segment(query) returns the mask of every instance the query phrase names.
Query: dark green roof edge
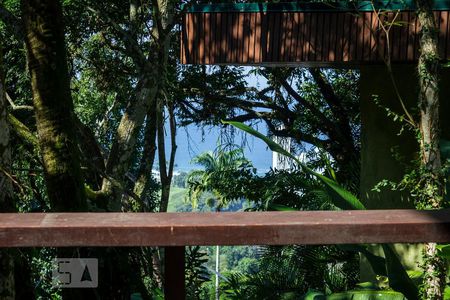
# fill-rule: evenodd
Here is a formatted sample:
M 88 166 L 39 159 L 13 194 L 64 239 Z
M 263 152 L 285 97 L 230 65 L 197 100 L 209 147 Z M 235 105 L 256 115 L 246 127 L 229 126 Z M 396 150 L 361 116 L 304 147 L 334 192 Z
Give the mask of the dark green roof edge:
M 336 2 L 330 2 L 326 3 L 322 2 L 291 2 L 269 3 L 228 3 L 206 4 L 198 4 L 187 7 L 186 12 L 191 13 L 231 12 L 316 12 L 356 11 L 372 11 L 373 9 L 371 1 L 361 1 L 355 2 L 340 1 Z M 373 3 L 376 10 L 396 10 L 409 11 L 417 9 L 413 0 L 396 0 L 394 1 L 374 1 Z M 443 11 L 450 10 L 450 0 L 434 0 L 433 10 L 438 11 Z

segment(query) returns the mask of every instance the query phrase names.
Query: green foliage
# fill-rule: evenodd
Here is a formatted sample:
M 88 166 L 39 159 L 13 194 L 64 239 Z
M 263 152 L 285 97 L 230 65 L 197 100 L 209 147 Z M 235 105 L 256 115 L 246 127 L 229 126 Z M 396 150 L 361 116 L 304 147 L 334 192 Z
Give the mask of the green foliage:
M 391 245 L 383 244 L 382 246 L 386 259 L 386 267 L 389 280 L 389 285 L 395 290 L 403 293 L 408 299 L 413 300 L 418 299 L 418 289 L 417 287 L 408 275 Z
M 190 199 L 194 208 L 198 206 L 198 201 L 203 194 L 210 192 L 210 197 L 205 202 L 213 204 L 212 206 L 219 210 L 225 205 L 231 201 L 239 199 L 243 192 L 235 187 L 243 186 L 235 183 L 242 181 L 247 181 L 256 171 L 248 160 L 244 157 L 243 150 L 239 148 L 228 151 L 220 145 L 215 152 L 206 152 L 194 158 L 193 162 L 202 166 L 205 170 L 195 170 L 190 172 L 187 178 L 188 192 L 188 199 Z
M 360 253 L 366 257 L 376 275 L 383 276 L 387 276 L 387 274 L 386 263 L 385 258 L 375 255 L 367 249 L 367 247 L 363 245 L 339 245 L 338 247 L 343 250 L 349 251 L 353 251 L 359 253 Z
M 393 291 L 367 291 L 357 290 L 355 291 L 350 291 L 342 293 L 334 294 L 327 297 L 327 300 L 404 300 L 409 299 L 400 293 Z
M 284 149 L 279 145 L 269 138 L 260 133 L 252 128 L 244 124 L 239 122 L 229 121 L 223 121 L 223 123 L 232 125 L 264 141 L 272 151 L 277 152 L 290 158 L 294 160 L 305 172 L 318 178 L 330 188 L 333 193 L 333 198 L 334 204 L 338 207 L 342 209 L 365 209 L 364 205 L 350 192 L 339 185 L 336 181 L 316 172 L 303 163 L 296 157 Z
M 250 292 L 246 283 L 248 279 L 246 275 L 242 273 L 238 272 L 233 272 L 231 273 L 225 274 L 225 280 L 221 284 L 221 290 L 224 294 L 225 299 L 235 300 L 248 299 Z
M 311 291 L 304 295 L 303 299 L 306 300 L 345 300 L 406 300 L 407 298 L 401 293 L 389 290 L 381 290 L 369 282 L 357 284 L 358 288 L 354 290 L 338 293 L 334 293 L 326 297 L 323 293 Z
M 319 174 L 311 169 L 279 145 L 247 125 L 237 122 L 223 122 L 232 125 L 263 140 L 269 147 L 273 151 L 277 152 L 293 159 L 301 166 L 304 171 L 317 177 L 341 197 L 341 201 L 337 201 L 333 198 L 336 201 L 332 202 L 338 207 L 345 209 L 345 206 L 349 206 L 352 208 L 364 209 L 364 207 L 358 199 L 348 191 L 343 188 L 335 181 L 323 175 Z M 386 257 L 385 262 L 386 271 L 391 287 L 398 291 L 403 292 L 410 300 L 418 299 L 418 289 L 408 275 L 393 249 L 390 245 L 383 245 L 383 249 Z M 370 263 L 376 264 L 381 263 L 381 260 L 372 255 L 367 255 Z M 377 265 L 373 268 L 379 272 L 384 273 L 384 269 Z M 361 253 L 367 254 L 367 250 Z M 359 251 L 364 249 L 359 248 Z
M 208 260 L 205 252 L 201 250 L 201 246 L 196 246 L 192 247 L 187 247 L 185 259 L 186 259 L 186 271 L 185 275 L 186 287 L 187 295 L 188 299 L 203 299 L 200 298 L 202 291 L 202 285 L 210 280 L 210 275 L 208 271 L 205 266 L 205 264 Z
M 444 292 L 444 300 L 446 300 L 450 299 L 450 286 L 447 285 Z
M 309 291 L 304 295 L 302 299 L 305 300 L 325 300 L 326 298 L 324 294 L 319 292 L 313 291 Z
M 222 283 L 222 288 L 230 299 L 275 299 L 297 299 L 311 289 L 327 292 L 344 290 L 354 285 L 357 271 L 357 262 L 348 259 L 353 255 L 347 252 L 343 252 L 334 247 L 318 246 L 288 246 L 284 247 L 267 247 L 263 249 L 262 255 L 259 260 L 259 266 L 257 270 L 252 270 L 244 275 L 243 273 L 232 273 L 226 276 L 227 280 Z M 353 269 L 353 273 L 348 271 Z
M 43 248 L 41 249 L 34 249 L 31 253 L 30 261 L 29 261 L 31 269 L 32 274 L 35 280 L 34 284 L 36 297 L 38 300 L 53 299 L 51 300 L 61 299 L 61 296 L 59 294 L 60 290 L 52 288 L 52 281 L 51 274 L 54 267 L 53 260 L 56 254 L 55 249 L 49 248 Z
M 272 170 L 261 177 L 255 177 L 248 184 L 249 190 L 243 195 L 247 199 L 252 202 L 254 210 L 332 210 L 337 208 L 333 204 L 330 196 L 323 184 L 312 176 L 306 174 L 300 170 L 294 170 L 290 171 L 284 170 Z
M 191 204 L 186 202 L 185 200 L 185 196 L 187 192 L 187 189 L 174 186 L 172 186 L 170 192 L 169 201 L 168 212 L 183 212 L 192 211 L 192 207 Z
M 441 203 L 442 207 L 448 207 L 450 199 L 448 194 L 446 191 L 442 197 L 441 189 L 445 191 L 449 189 L 448 183 L 450 160 L 450 142 L 445 140 L 441 140 L 440 145 L 442 168 L 437 172 L 432 172 L 426 167 L 422 165 L 420 156 L 409 164 L 408 168 L 405 174 L 399 182 L 395 182 L 387 180 L 380 181 L 372 190 L 379 192 L 385 188 L 395 191 L 400 191 L 407 192 L 414 201 L 417 209 L 434 209 L 434 203 Z M 432 201 L 429 199 L 435 199 Z
M 439 255 L 447 259 L 450 259 L 450 244 L 440 244 L 442 245 L 437 245 L 436 247 L 438 250 Z

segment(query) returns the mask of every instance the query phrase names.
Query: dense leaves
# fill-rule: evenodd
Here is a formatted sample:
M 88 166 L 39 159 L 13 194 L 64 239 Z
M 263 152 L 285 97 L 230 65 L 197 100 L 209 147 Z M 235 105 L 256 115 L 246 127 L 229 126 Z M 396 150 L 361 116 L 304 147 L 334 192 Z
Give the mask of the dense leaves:
M 75 130 L 77 143 L 71 150 L 80 153 L 80 162 L 76 169 L 81 169 L 88 211 L 139 211 L 155 212 L 167 210 L 174 168 L 177 128 L 187 125 L 224 127 L 222 120 L 264 140 L 273 151 L 289 156 L 298 166 L 291 169 L 273 169 L 261 175 L 243 154 L 242 147 L 219 146 L 216 150 L 199 155 L 193 162 L 203 169 L 191 172 L 187 178 L 188 202 L 217 209 L 280 210 L 365 209 L 357 198 L 359 191 L 360 134 L 358 72 L 354 70 L 329 70 L 297 68 L 250 68 L 219 66 L 181 66 L 178 61 L 181 4 L 191 5 L 192 1 L 157 0 L 153 1 L 119 1 L 63 0 L 62 4 L 67 58 L 68 73 L 55 78 L 70 78 L 70 99 L 64 108 L 70 108 L 71 130 Z M 290 246 L 261 248 L 257 254 L 252 247 L 245 250 L 224 250 L 228 272 L 224 273 L 221 288 L 226 299 L 297 299 L 312 288 L 327 293 L 354 288 L 358 278 L 357 253 L 365 254 L 378 275 L 389 277 L 392 287 L 403 292 L 413 299 L 416 292 L 394 253 L 385 247 L 385 260 L 364 248 Z M 8 0 L 0 2 L 0 40 L 3 48 L 8 121 L 11 127 L 11 179 L 14 191 L 14 209 L 21 212 L 45 212 L 55 208 L 48 196 L 49 186 L 44 179 L 44 160 L 41 145 L 43 134 L 37 134 L 36 110 L 24 45 L 23 17 L 20 12 L 20 1 Z M 161 249 L 140 248 L 136 249 L 91 249 L 74 255 L 90 254 L 100 258 L 101 286 L 96 297 L 104 299 L 114 299 L 120 294 L 125 298 L 162 299 L 164 284 Z M 56 254 L 52 249 L 23 251 L 16 259 L 16 278 L 23 277 L 23 291 L 18 290 L 24 299 L 59 297 L 60 292 L 51 289 L 49 278 L 50 260 Z M 206 290 L 212 273 L 207 270 L 207 256 L 203 248 L 193 247 L 186 250 L 187 290 L 191 299 L 205 299 L 211 293 Z M 266 125 L 270 138 L 253 130 L 242 122 Z M 290 149 L 272 143 L 276 137 L 291 139 Z M 180 178 L 175 184 L 181 188 L 186 185 Z M 301 152 L 306 156 L 305 160 L 298 157 Z M 440 251 L 445 255 L 447 251 L 444 246 Z M 55 21 L 48 17 L 43 21 Z

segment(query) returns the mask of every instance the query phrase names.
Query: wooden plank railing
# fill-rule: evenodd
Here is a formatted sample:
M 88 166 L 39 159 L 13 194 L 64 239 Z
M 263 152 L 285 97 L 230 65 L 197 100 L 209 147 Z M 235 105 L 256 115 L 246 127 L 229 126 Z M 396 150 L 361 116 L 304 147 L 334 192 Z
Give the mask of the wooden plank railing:
M 100 247 L 113 246 L 166 246 L 166 283 L 165 287 L 166 299 L 183 299 L 185 294 L 184 283 L 184 245 L 262 245 L 384 243 L 450 242 L 450 210 L 423 211 L 409 210 L 367 210 L 365 211 L 317 211 L 283 212 L 187 213 L 34 213 L 22 214 L 6 213 L 0 214 L 0 247 L 67 247 L 90 246 Z
M 419 242 L 450 242 L 450 210 L 428 211 L 404 210 L 368 210 L 364 211 L 309 211 L 287 212 L 241 212 L 201 213 L 56 213 L 0 214 L 0 247 L 32 247 L 45 246 L 56 247 L 79 246 L 172 246 L 201 245 L 262 245 L 307 244 L 391 243 L 396 242 L 412 243 Z

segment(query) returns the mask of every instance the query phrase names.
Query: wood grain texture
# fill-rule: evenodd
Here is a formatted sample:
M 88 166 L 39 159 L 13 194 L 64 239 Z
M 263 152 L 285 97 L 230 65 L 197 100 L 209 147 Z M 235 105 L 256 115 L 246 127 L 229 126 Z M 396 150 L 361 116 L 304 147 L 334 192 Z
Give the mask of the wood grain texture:
M 186 13 L 183 18 L 181 40 L 181 63 L 196 64 L 226 64 L 243 65 L 286 64 L 326 66 L 348 64 L 383 63 L 389 56 L 393 63 L 416 63 L 418 55 L 418 36 L 420 27 L 413 12 L 405 11 L 399 12 L 384 12 L 378 16 L 372 12 L 339 12 L 230 12 Z M 439 31 L 439 49 L 442 60 L 450 59 L 450 42 L 448 36 L 450 25 L 448 21 L 450 17 L 449 11 L 434 11 Z M 381 31 L 380 23 L 386 24 L 396 17 L 396 25 L 392 26 L 388 37 Z M 388 38 L 390 48 L 388 53 Z
M 77 246 L 172 246 L 199 245 L 262 245 L 383 243 L 450 242 L 450 210 L 432 211 L 400 210 L 370 210 L 364 211 L 255 212 L 217 213 L 32 213 L 22 214 L 6 213 L 0 214 L 0 247 L 54 247 Z

